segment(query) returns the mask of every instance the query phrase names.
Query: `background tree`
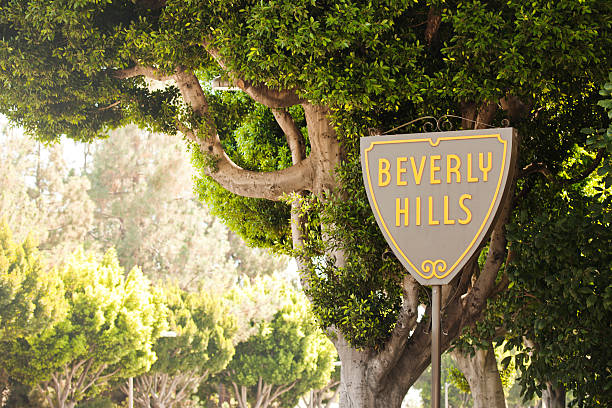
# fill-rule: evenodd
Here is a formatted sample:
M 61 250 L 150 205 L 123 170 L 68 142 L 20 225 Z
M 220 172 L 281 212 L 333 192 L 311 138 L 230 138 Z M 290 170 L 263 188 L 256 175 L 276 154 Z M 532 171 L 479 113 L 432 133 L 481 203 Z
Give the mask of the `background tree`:
M 305 298 L 296 292 L 286 288 L 285 294 L 277 292 L 276 296 L 284 297 L 284 305 L 275 312 L 271 319 L 252 322 L 255 332 L 236 345 L 236 353 L 226 369 L 218 378 L 232 388 L 233 395 L 240 408 L 265 408 L 273 406 L 295 406 L 303 394 L 314 388 L 320 388 L 329 382 L 335 356 L 332 346 L 317 327 L 307 305 Z
M 597 129 L 603 118 L 591 102 L 609 67 L 611 11 L 609 1 L 474 1 L 422 1 L 374 3 L 348 0 L 332 4 L 305 1 L 253 2 L 113 1 L 102 4 L 95 0 L 61 4 L 17 0 L 2 4 L 0 22 L 4 35 L 0 46 L 1 108 L 10 118 L 47 141 L 63 133 L 78 140 L 90 140 L 108 129 L 130 121 L 170 134 L 182 133 L 189 141 L 204 175 L 230 193 L 220 193 L 201 184 L 201 196 L 226 197 L 234 209 L 252 209 L 239 229 L 250 240 L 297 251 L 313 309 L 332 338 L 342 361 L 341 404 L 348 407 L 398 407 L 407 390 L 429 363 L 429 338 L 415 312 L 427 291 L 406 275 L 395 258 L 382 255 L 388 250 L 367 205 L 359 168 L 357 136 L 386 131 L 423 115 L 455 114 L 464 118 L 462 128 L 479 128 L 509 119 L 521 135 L 521 167 L 533 172 L 545 165 L 554 175 L 565 162 L 573 145 L 586 143 L 579 129 L 595 122 Z M 506 225 L 511 218 L 513 201 L 510 196 L 491 234 L 483 268 L 473 259 L 443 293 L 447 331 L 443 348 L 480 317 L 489 297 L 505 285 L 500 272 L 507 250 Z M 207 94 L 200 83 L 214 74 L 223 74 L 266 109 Z M 605 152 L 594 158 L 585 154 L 570 173 L 579 173 L 600 163 Z M 242 124 L 271 123 L 265 139 Z M 250 160 L 264 150 L 274 153 L 274 160 L 261 163 Z M 145 80 L 174 80 L 164 88 L 149 89 Z M 516 188 L 527 196 L 532 182 L 520 180 Z M 293 213 L 280 200 L 294 196 Z M 271 113 L 277 124 L 268 121 Z
M 273 275 L 286 268 L 286 257 L 272 257 L 267 250 L 248 248 L 240 238 L 225 227 L 193 198 L 190 185 L 191 169 L 187 153 L 180 149 L 182 142 L 140 131 L 132 127 L 115 133 L 110 137 L 91 146 L 86 176 L 75 176 L 79 169 L 70 169 L 66 164 L 67 151 L 60 145 L 44 146 L 26 137 L 17 129 L 6 129 L 0 140 L 0 153 L 6 159 L 0 165 L 3 169 L 0 193 L 4 197 L 2 213 L 23 237 L 29 232 L 40 238 L 49 238 L 49 231 L 58 221 L 52 204 L 42 205 L 32 197 L 34 180 L 40 180 L 40 185 L 51 185 L 45 175 L 55 175 L 54 186 L 77 178 L 84 188 L 78 192 L 83 200 L 82 206 L 89 209 L 91 216 L 82 218 L 82 238 L 61 233 L 70 229 L 57 230 L 53 240 L 46 239 L 44 253 L 56 263 L 67 250 L 76 246 L 79 239 L 83 239 L 88 248 L 103 250 L 113 245 L 131 250 L 121 259 L 147 268 L 147 275 L 156 279 L 172 279 L 192 289 L 202 285 L 218 294 L 240 279 L 250 279 L 262 274 Z M 58 207 L 78 205 L 78 199 L 64 197 L 65 187 L 53 189 L 54 202 Z M 28 398 L 29 386 L 12 381 L 11 390 L 19 391 L 24 402 Z M 118 225 L 120 219 L 129 219 L 127 232 L 122 234 Z M 38 166 L 58 171 L 40 171 L 35 178 Z M 81 146 L 68 150 L 74 155 Z M 90 183 L 87 179 L 91 180 L 92 190 L 85 189 Z M 175 230 L 177 224 L 181 226 L 180 232 Z M 73 216 L 80 217 L 78 210 Z
M 63 147 L 59 145 L 47 146 L 25 137 L 19 129 L 10 129 L 3 120 L 0 134 L 0 212 L 17 237 L 22 240 L 30 233 L 37 242 L 48 263 L 56 264 L 86 242 L 93 221 L 94 207 L 88 196 L 90 185 L 86 177 L 76 174 L 70 170 L 65 160 Z
M 66 305 L 62 298 L 63 290 L 63 284 L 54 270 L 47 271 L 33 240 L 29 238 L 19 244 L 13 241 L 11 231 L 4 221 L 0 225 L 0 338 L 3 340 L 35 334 L 52 324 L 55 319 L 61 319 L 66 312 Z
M 186 292 L 176 287 L 169 286 L 164 289 L 164 303 L 168 309 L 168 327 L 176 333 L 176 337 L 166 338 L 158 338 L 153 350 L 157 358 L 150 370 L 134 379 L 134 396 L 137 406 L 162 408 L 166 407 L 183 406 L 200 383 L 208 377 L 224 369 L 235 351 L 231 341 L 235 330 L 233 321 L 220 304 L 205 292 L 193 293 Z M 122 390 L 127 393 L 125 385 Z
M 112 250 L 100 262 L 80 252 L 76 253 L 61 270 L 60 275 L 63 285 L 62 298 L 68 304 L 65 316 L 36 334 L 9 340 L 3 338 L 2 347 L 5 366 L 10 376 L 38 387 L 46 396 L 49 405 L 56 408 L 73 407 L 85 396 L 95 394 L 113 377 L 135 375 L 150 368 L 156 357 L 152 350 L 154 339 L 166 323 L 163 307 L 151 294 L 149 283 L 139 270 L 133 269 L 125 278 Z
M 92 186 L 90 195 L 95 205 L 95 220 L 91 234 L 102 248 L 116 247 L 120 263 L 128 268 L 138 266 L 150 277 L 156 280 L 174 279 L 181 287 L 196 290 L 200 284 L 219 292 L 232 286 L 241 273 L 252 277 L 262 273 L 275 273 L 286 268 L 286 259 L 279 257 L 274 258 L 267 251 L 246 247 L 243 241 L 232 233 L 200 203 L 194 197 L 191 182 L 193 170 L 183 142 L 164 135 L 139 131 L 133 126 L 113 133 L 111 137 L 97 144 L 93 154 L 91 171 L 88 175 Z
M 140 131 L 133 127 L 114 132 L 112 136 L 89 147 L 88 163 L 76 160 L 77 169 L 66 164 L 66 156 L 78 154 L 82 146 L 67 149 L 60 145 L 45 146 L 24 136 L 19 130 L 5 126 L 0 141 L 0 211 L 19 239 L 24 239 L 30 232 L 38 241 L 48 262 L 57 263 L 81 245 L 101 252 L 116 246 L 120 263 L 128 268 L 138 265 L 152 279 L 165 279 L 170 275 L 184 286 L 194 288 L 206 281 L 209 288 L 227 288 L 242 274 L 253 277 L 259 274 L 273 274 L 286 269 L 286 257 L 274 257 L 266 250 L 246 247 L 242 239 L 230 231 L 201 204 L 194 197 L 191 186 L 192 168 L 182 142 L 160 135 Z
M 302 396 L 301 403 L 307 408 L 330 408 L 333 404 L 337 402 L 337 397 L 339 392 L 340 378 L 340 371 L 339 366 L 335 366 L 328 383 L 317 389 L 312 389 L 306 394 Z
M 55 320 L 62 319 L 66 312 L 67 306 L 62 297 L 63 285 L 57 274 L 53 271 L 46 271 L 31 237 L 19 244 L 13 241 L 11 232 L 5 222 L 0 222 L 0 367 L 0 384 L 1 388 L 0 406 L 8 400 L 11 389 L 9 385 L 10 380 L 5 361 L 8 357 L 5 345 L 25 336 L 35 335 L 52 325 Z

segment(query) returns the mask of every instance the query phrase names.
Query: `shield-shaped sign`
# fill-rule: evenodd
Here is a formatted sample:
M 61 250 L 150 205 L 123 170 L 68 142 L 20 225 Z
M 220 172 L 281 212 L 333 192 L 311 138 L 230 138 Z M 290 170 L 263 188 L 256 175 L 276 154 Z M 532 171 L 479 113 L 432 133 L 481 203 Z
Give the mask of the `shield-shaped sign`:
M 513 128 L 361 137 L 361 156 L 363 176 L 369 200 L 377 222 L 391 248 L 407 270 L 423 285 L 439 285 L 448 283 L 472 257 L 491 229 L 501 204 L 506 197 L 515 165 L 516 150 L 515 135 Z

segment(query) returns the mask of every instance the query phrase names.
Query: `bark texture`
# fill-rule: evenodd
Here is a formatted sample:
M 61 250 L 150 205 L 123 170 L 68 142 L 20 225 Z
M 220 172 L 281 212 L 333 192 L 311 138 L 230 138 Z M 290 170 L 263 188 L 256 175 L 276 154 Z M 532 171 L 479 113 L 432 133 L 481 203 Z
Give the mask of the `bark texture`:
M 487 349 L 475 348 L 473 356 L 463 353 L 458 350 L 454 350 L 451 354 L 461 371 L 465 376 L 469 384 L 474 404 L 474 408 L 506 408 L 505 398 L 493 347 L 490 342 Z
M 64 366 L 64 370 L 52 374 L 50 379 L 38 385 L 38 390 L 44 395 L 49 406 L 55 408 L 73 408 L 85 395 L 90 388 L 104 384 L 120 370 L 104 373 L 108 366 L 106 363 L 94 368 L 94 357 L 87 359 L 73 362 Z
M 234 397 L 238 404 L 239 408 L 266 408 L 271 407 L 274 402 L 281 396 L 295 387 L 297 380 L 288 384 L 276 386 L 265 383 L 261 377 L 258 379 L 257 389 L 255 395 L 248 396 L 248 388 L 232 382 L 234 393 Z
M 565 408 L 566 404 L 566 395 L 565 390 L 562 386 L 557 387 L 550 383 L 546 383 L 547 387 L 544 391 L 543 389 L 542 398 L 542 408 Z
M 206 374 L 200 375 L 191 371 L 171 375 L 164 373 L 153 373 L 143 375 L 134 379 L 134 401 L 137 406 L 152 408 L 168 408 L 182 404 L 192 393 L 206 376 Z M 121 385 L 121 389 L 126 395 L 128 392 L 128 384 Z
M 307 408 L 329 408 L 336 400 L 339 390 L 340 381 L 331 380 L 328 384 L 321 389 L 315 390 L 310 391 L 307 396 L 302 397 L 303 405 Z

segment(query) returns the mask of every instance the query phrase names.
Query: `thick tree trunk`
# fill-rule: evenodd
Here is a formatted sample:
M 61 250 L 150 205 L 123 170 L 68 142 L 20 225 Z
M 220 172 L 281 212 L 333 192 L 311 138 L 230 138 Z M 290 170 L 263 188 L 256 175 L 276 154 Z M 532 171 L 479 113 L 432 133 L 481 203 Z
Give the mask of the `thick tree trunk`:
M 369 357 L 366 352 L 359 351 L 352 348 L 345 343 L 344 346 L 337 347 L 340 359 L 342 363 L 341 370 L 340 399 L 340 407 L 345 408 L 363 408 L 373 406 L 372 402 L 373 396 L 372 396 L 367 383 L 367 364 Z
M 360 351 L 354 350 L 355 358 L 348 361 L 343 360 L 343 366 L 341 372 L 340 395 L 340 408 L 400 408 L 406 392 L 402 387 L 398 385 L 397 378 L 388 378 L 378 384 L 374 384 L 367 379 L 368 365 L 368 361 L 361 359 L 358 355 Z
M 452 356 L 469 383 L 474 403 L 474 408 L 506 408 L 505 398 L 492 344 L 488 344 L 490 345 L 485 349 L 476 348 L 474 356 L 466 355 L 456 350 L 451 353 Z
M 404 396 L 393 381 L 393 379 L 389 379 L 386 383 L 377 385 L 384 387 L 384 391 L 376 391 L 367 380 L 367 362 L 358 358 L 348 362 L 348 364 L 343 363 L 341 373 L 340 396 L 340 408 L 400 408 Z
M 372 352 L 357 350 L 351 347 L 343 339 L 335 342 L 341 362 L 341 379 L 339 387 L 340 401 L 339 408 L 400 408 L 407 391 L 429 364 L 430 360 L 428 343 L 422 341 L 423 335 L 418 337 L 411 345 L 413 359 L 399 361 L 397 365 L 384 376 L 380 378 L 376 377 L 375 373 L 377 366 L 379 354 Z
M 542 408 L 565 408 L 566 405 L 565 390 L 563 387 L 555 387 L 552 383 L 547 383 L 547 388 L 543 391 L 542 396 Z

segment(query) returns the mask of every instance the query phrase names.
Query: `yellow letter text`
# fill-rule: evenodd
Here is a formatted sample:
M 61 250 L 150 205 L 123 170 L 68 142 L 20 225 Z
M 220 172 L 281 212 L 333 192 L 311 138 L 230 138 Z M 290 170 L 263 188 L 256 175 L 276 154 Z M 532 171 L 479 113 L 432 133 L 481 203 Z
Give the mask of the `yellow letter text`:
M 396 226 L 399 227 L 400 225 L 400 220 L 402 213 L 404 216 L 404 226 L 408 226 L 409 224 L 409 198 L 404 198 L 404 208 L 401 208 L 401 200 L 400 198 L 396 198 Z
M 465 225 L 470 223 L 472 218 L 472 214 L 468 207 L 464 204 L 464 200 L 471 200 L 472 196 L 469 194 L 464 194 L 460 197 L 459 202 L 461 209 L 465 212 L 466 216 L 463 220 L 458 220 L 459 224 Z
M 387 159 L 381 158 L 378 162 L 378 186 L 382 187 L 383 186 L 387 186 L 391 180 L 391 176 L 389 171 L 390 163 Z

